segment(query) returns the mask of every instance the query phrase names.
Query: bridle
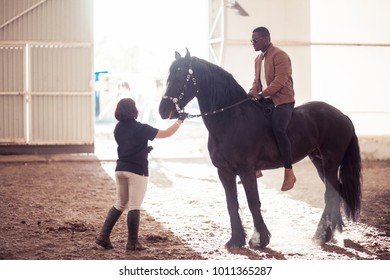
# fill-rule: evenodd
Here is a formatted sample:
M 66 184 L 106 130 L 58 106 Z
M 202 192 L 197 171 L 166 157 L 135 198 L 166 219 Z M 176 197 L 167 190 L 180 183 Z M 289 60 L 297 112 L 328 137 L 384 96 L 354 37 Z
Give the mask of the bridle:
M 163 99 L 167 99 L 171 100 L 174 104 L 178 113 L 184 112 L 184 108 L 185 107 L 181 108 L 179 102 L 184 96 L 187 88 L 187 84 L 191 81 L 196 89 L 196 94 L 200 93 L 199 92 L 199 88 L 198 90 L 197 85 L 196 79 L 193 74 L 193 71 L 190 64 L 190 68 L 188 69 L 177 68 L 178 71 L 182 71 L 183 70 L 188 71 L 187 78 L 186 76 L 186 81 L 183 86 L 183 89 L 179 96 L 180 97 L 172 97 L 164 95 L 162 98 Z
M 198 90 L 197 84 L 196 77 L 195 79 L 193 68 L 192 70 L 191 65 L 190 63 L 189 69 L 177 68 L 178 72 L 183 70 L 188 72 L 185 83 L 184 83 L 182 92 L 180 93 L 179 97 L 171 97 L 166 95 L 162 96 L 162 99 L 167 99 L 171 100 L 174 104 L 177 112 L 180 113 L 184 112 L 185 107 L 181 108 L 179 102 L 185 96 L 186 88 L 187 90 L 187 85 L 191 80 L 196 90 L 195 98 L 198 93 L 199 93 L 199 88 Z M 202 113 L 194 115 L 189 114 L 188 113 L 187 118 L 192 118 L 206 116 L 213 115 L 224 111 L 230 109 L 243 103 L 251 99 L 252 98 L 248 97 L 247 98 L 228 106 L 212 111 L 206 113 Z

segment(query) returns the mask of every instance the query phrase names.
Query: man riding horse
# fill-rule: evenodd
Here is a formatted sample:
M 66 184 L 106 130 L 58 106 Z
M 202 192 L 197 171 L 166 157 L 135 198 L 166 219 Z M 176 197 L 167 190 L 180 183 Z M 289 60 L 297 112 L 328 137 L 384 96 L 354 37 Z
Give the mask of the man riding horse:
M 294 94 L 291 62 L 289 56 L 283 51 L 272 44 L 270 38 L 270 34 L 267 28 L 263 27 L 259 27 L 253 30 L 251 42 L 255 51 L 261 51 L 260 55 L 255 58 L 255 76 L 253 84 L 248 94 L 254 99 L 270 98 L 276 107 L 273 110 L 271 121 L 272 128 L 278 145 L 279 150 L 284 161 L 284 169 L 285 167 L 284 179 L 281 190 L 286 191 L 292 189 L 296 180 L 292 167 L 293 162 L 292 157 L 290 140 L 287 134 L 287 128 L 290 122 L 295 103 Z M 261 172 L 259 169 L 256 173 L 257 177 L 261 177 Z

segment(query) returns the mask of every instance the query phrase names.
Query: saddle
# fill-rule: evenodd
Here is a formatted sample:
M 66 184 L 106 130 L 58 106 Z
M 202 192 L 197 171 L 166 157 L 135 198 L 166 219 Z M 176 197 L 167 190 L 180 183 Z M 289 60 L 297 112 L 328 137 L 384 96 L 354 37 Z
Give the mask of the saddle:
M 262 98 L 255 101 L 254 101 L 257 106 L 261 109 L 264 115 L 264 116 L 269 117 L 272 113 L 275 106 L 271 98 Z

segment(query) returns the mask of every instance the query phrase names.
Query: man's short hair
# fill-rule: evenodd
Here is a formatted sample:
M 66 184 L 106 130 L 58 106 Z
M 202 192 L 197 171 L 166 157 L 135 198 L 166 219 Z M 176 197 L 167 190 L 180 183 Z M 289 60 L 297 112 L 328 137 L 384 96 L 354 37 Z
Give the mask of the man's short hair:
M 262 36 L 266 36 L 270 37 L 270 33 L 268 29 L 265 27 L 258 27 L 254 29 L 252 33 L 255 32 L 259 33 Z

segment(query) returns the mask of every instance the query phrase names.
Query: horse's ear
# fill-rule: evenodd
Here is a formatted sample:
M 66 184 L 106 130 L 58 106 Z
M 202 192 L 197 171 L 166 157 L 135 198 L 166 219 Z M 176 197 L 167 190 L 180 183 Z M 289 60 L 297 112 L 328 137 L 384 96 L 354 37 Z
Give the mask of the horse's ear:
M 190 52 L 189 52 L 187 48 L 186 49 L 186 53 L 185 58 L 191 58 Z
M 175 51 L 175 59 L 177 60 L 181 58 L 181 56 L 179 52 Z

